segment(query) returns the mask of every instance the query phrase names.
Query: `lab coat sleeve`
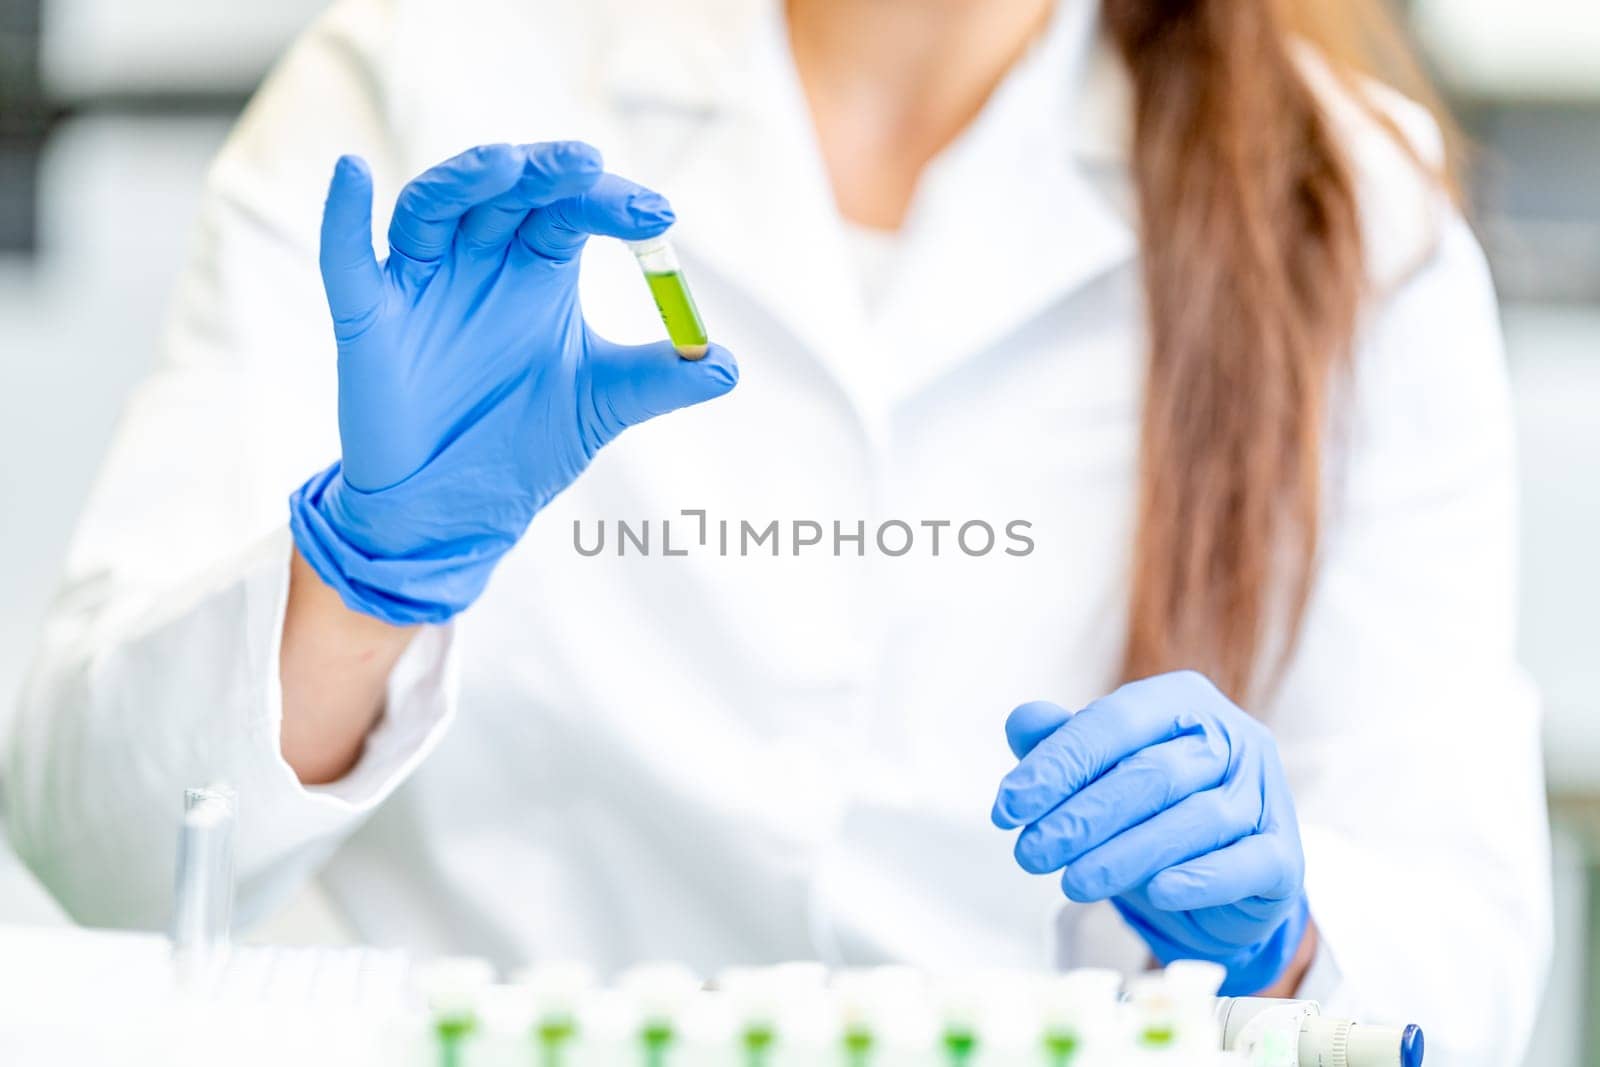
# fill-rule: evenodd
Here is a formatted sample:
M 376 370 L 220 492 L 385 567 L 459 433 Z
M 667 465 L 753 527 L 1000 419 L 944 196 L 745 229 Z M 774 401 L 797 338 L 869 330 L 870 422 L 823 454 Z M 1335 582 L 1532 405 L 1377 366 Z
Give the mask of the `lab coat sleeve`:
M 386 711 L 349 776 L 324 788 L 304 788 L 280 755 L 279 642 L 288 584 L 287 496 L 294 486 L 338 456 L 333 344 L 316 263 L 316 235 L 328 176 L 340 152 L 363 152 L 381 174 L 393 170 L 383 87 L 390 21 L 386 3 L 362 0 L 335 6 L 290 52 L 249 108 L 210 172 L 190 262 L 182 278 L 155 373 L 133 394 L 70 550 L 65 582 L 24 690 L 8 775 L 9 824 L 18 851 L 76 919 L 93 925 L 159 927 L 168 921 L 183 789 L 223 781 L 238 790 L 238 917 L 245 923 L 282 900 L 422 758 L 449 718 L 453 692 L 449 631 L 423 630 L 391 673 Z
M 1427 1033 L 1430 1064 L 1519 1063 L 1543 986 L 1552 934 L 1548 840 L 1536 696 L 1516 660 L 1516 493 L 1511 408 L 1495 301 L 1485 261 L 1466 224 L 1448 206 L 1432 257 L 1376 306 L 1363 329 L 1347 393 L 1331 428 L 1332 458 L 1320 569 L 1299 644 L 1265 717 L 1275 730 L 1294 790 L 1307 864 L 1307 890 L 1323 947 L 1301 994 L 1323 1000 L 1325 1012 L 1370 1021 L 1418 1022 Z

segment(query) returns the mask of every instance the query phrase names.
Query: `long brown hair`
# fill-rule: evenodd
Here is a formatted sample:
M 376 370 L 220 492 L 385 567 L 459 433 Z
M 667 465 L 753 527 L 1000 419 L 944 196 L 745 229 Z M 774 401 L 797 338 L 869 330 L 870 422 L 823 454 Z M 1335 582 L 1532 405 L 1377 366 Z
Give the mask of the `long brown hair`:
M 1333 378 L 1347 362 L 1366 277 L 1354 178 L 1334 131 L 1307 82 L 1298 48 L 1309 43 L 1347 84 L 1373 73 L 1430 103 L 1425 85 L 1380 0 L 1104 0 L 1105 26 L 1131 73 L 1134 91 L 1133 173 L 1140 212 L 1150 348 L 1141 449 L 1139 513 L 1124 672 L 1130 679 L 1181 666 L 1203 669 L 1227 692 L 1243 700 L 1264 678 L 1264 651 L 1287 653 L 1304 615 L 1317 555 L 1325 410 Z

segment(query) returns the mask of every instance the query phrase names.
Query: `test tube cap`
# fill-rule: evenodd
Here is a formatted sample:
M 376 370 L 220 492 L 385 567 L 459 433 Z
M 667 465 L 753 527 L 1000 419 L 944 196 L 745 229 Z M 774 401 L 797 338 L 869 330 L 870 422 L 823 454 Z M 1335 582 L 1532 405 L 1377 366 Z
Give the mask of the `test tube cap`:
M 676 1015 L 701 986 L 701 980 L 683 964 L 660 962 L 640 964 L 624 972 L 619 981 L 619 989 L 632 1000 L 641 1015 L 648 1019 L 666 1019 Z
M 631 251 L 637 256 L 643 256 L 669 249 L 671 246 L 665 230 L 662 234 L 639 240 L 630 240 L 624 242 Z
M 549 961 L 528 966 L 516 972 L 512 979 L 515 983 L 529 988 L 540 994 L 556 996 L 578 996 L 596 986 L 596 978 L 594 970 L 586 964 L 572 961 Z
M 1114 970 L 1097 968 L 1085 968 L 1071 971 L 1053 978 L 1042 986 L 1042 995 L 1049 1010 L 1072 1014 L 1102 1012 L 1115 1005 L 1123 985 L 1123 975 Z
M 1201 960 L 1176 960 L 1168 964 L 1163 974 L 1174 995 L 1184 998 L 1212 998 L 1217 995 L 1226 976 L 1226 968 L 1217 963 Z
M 786 991 L 816 991 L 825 988 L 828 975 L 826 965 L 817 961 L 797 960 L 780 963 L 769 968 L 776 984 Z
M 1424 1056 L 1424 1037 L 1422 1029 L 1417 1024 L 1410 1024 L 1403 1028 L 1400 1047 L 1401 1051 L 1401 1067 L 1422 1067 Z
M 495 975 L 494 967 L 486 960 L 473 957 L 441 957 L 420 965 L 414 973 L 413 983 L 435 1014 L 447 1016 L 468 1014 L 474 1011 L 484 990 L 493 983 Z

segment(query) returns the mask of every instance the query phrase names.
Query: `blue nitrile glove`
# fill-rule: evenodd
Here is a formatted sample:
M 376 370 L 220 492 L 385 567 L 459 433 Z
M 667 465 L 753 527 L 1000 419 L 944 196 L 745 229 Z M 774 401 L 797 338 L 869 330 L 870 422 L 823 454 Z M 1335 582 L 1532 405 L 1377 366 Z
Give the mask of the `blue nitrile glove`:
M 1109 898 L 1162 964 L 1178 959 L 1205 959 L 1227 967 L 1224 995 L 1248 995 L 1267 988 L 1283 974 L 1299 947 L 1310 917 L 1303 885 L 1304 864 L 1294 807 L 1273 738 L 1265 727 L 1230 702 L 1206 677 L 1194 672 L 1176 672 L 1127 684 L 1074 714 L 1046 702 L 1027 703 L 1013 711 L 1006 725 L 1007 740 L 1020 762 L 1001 782 L 991 818 L 1002 829 L 1022 828 L 1014 852 L 1021 867 L 1036 875 L 1061 870 L 1065 895 L 1081 903 Z
M 467 607 L 481 593 L 496 562 L 518 540 L 535 514 L 581 473 L 600 448 L 636 422 L 727 393 L 738 373 L 730 353 L 716 346 L 699 362 L 680 359 L 669 342 L 633 347 L 609 343 L 587 328 L 578 303 L 578 257 L 590 233 L 637 240 L 664 232 L 675 217 L 662 196 L 604 171 L 596 149 L 569 141 L 527 146 L 495 145 L 474 148 L 422 174 L 400 192 L 389 231 L 390 256 L 380 265 L 371 249 L 371 178 L 363 161 L 347 155 L 336 165 L 322 222 L 321 269 L 337 338 L 341 461 L 314 477 L 291 497 L 291 528 L 304 557 L 351 607 L 398 625 L 442 621 Z

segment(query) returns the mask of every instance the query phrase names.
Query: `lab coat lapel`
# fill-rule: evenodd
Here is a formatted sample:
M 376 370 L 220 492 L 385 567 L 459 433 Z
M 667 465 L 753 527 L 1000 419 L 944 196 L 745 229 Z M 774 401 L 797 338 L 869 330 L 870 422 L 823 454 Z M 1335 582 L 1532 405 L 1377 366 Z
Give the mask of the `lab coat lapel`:
M 931 383 L 966 358 L 991 348 L 1054 302 L 1131 258 L 1138 248 L 1134 229 L 1090 179 L 1089 165 L 1104 173 L 1108 155 L 1115 156 L 1127 100 L 1119 69 L 1098 35 L 1098 4 L 1084 0 L 1066 0 L 1045 37 L 999 89 L 975 124 L 928 169 L 904 232 L 900 268 L 885 298 L 880 325 L 883 337 L 903 354 L 895 388 L 903 396 Z
M 762 307 L 820 363 L 859 406 L 867 404 L 861 373 L 862 306 L 848 270 L 839 269 L 849 255 L 801 90 L 795 77 L 778 4 L 764 0 L 741 9 L 742 22 L 721 26 L 713 39 L 722 45 L 695 65 L 719 71 L 714 79 L 662 74 L 665 48 L 658 39 L 648 45 L 652 63 L 613 62 L 607 77 L 615 116 L 639 155 L 636 177 L 665 191 L 680 218 L 672 233 L 690 271 L 710 270 Z M 624 41 L 619 56 L 635 49 Z

